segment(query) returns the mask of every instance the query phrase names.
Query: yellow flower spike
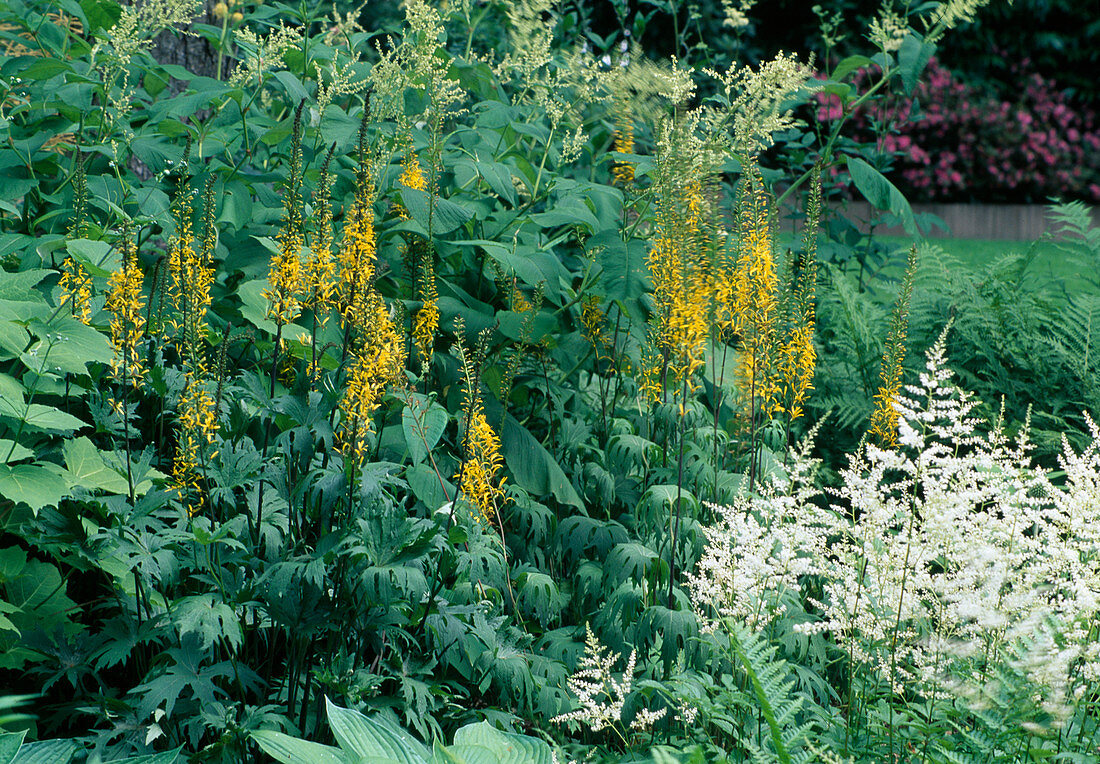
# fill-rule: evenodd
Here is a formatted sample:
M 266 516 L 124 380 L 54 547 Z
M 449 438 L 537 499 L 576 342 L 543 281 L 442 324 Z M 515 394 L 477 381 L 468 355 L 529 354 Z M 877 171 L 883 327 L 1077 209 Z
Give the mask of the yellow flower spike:
M 112 361 L 112 374 L 119 382 L 131 384 L 136 390 L 142 386 L 145 372 L 141 344 L 144 338 L 145 326 L 143 287 L 143 274 L 135 253 L 129 251 L 130 246 L 127 242 L 124 248 L 122 266 L 109 279 L 105 306 L 110 315 L 110 338 L 114 353 Z
M 455 476 L 459 481 L 459 489 L 478 511 L 480 520 L 489 525 L 492 521 L 498 501 L 504 498 L 503 486 L 504 478 L 497 479 L 497 474 L 503 466 L 499 438 L 487 421 L 478 400 L 470 413 L 465 442 L 466 458 L 459 473 Z
M 82 264 L 70 257 L 66 259 L 62 265 L 62 274 L 58 285 L 61 290 L 59 305 L 71 304 L 72 315 L 85 324 L 90 324 L 92 313 L 91 307 L 92 285 L 91 277 L 85 270 Z

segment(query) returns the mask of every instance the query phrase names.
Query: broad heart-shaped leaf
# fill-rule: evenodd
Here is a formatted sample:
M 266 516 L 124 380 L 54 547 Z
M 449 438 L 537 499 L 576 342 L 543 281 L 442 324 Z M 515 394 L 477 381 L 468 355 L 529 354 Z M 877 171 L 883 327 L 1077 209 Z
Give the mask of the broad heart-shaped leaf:
M 877 209 L 890 212 L 899 218 L 907 234 L 914 237 L 919 235 L 915 219 L 909 203 L 903 194 L 884 176 L 880 172 L 865 161 L 856 157 L 846 157 L 847 165 L 853 182 L 866 199 Z
M 84 427 L 85 423 L 76 417 L 50 406 L 39 404 L 33 404 L 26 405 L 11 399 L 0 398 L 0 417 L 26 421 L 26 426 L 39 430 L 67 434 Z
M 58 316 L 48 322 L 32 321 L 29 327 L 32 332 L 42 339 L 21 356 L 25 366 L 38 373 L 60 372 L 78 374 L 86 374 L 86 364 L 90 362 L 109 363 L 113 357 L 113 351 L 106 335 L 70 316 Z
M 445 429 L 449 418 L 445 408 L 427 397 L 416 393 L 408 395 L 402 415 L 402 427 L 411 462 L 417 464 L 424 460 L 430 451 L 437 444 Z
M 282 764 L 359 764 L 359 759 L 336 748 L 295 738 L 280 732 L 268 730 L 258 730 L 251 733 L 252 738 L 264 752 Z
M 34 451 L 11 440 L 4 439 L 0 439 L 0 463 L 5 464 L 10 464 L 35 456 Z
M 543 283 L 547 299 L 560 305 L 562 296 L 561 285 L 563 279 L 568 281 L 569 275 L 560 261 L 554 254 L 528 245 L 511 246 L 488 240 L 479 239 L 453 242 L 458 245 L 473 245 L 481 248 L 504 268 L 506 273 L 513 272 L 526 286 L 535 287 Z
M 4 733 L 0 734 L 0 764 L 11 764 L 15 759 L 26 733 L 24 732 L 13 733 Z
M 80 263 L 91 276 L 109 278 L 121 262 L 121 254 L 111 246 L 109 242 L 85 239 L 76 239 L 68 242 L 67 249 L 72 258 Z
M 14 465 L 0 464 L 0 496 L 11 501 L 25 503 L 36 513 L 44 507 L 57 505 L 63 498 L 69 495 L 69 483 L 51 469 L 35 464 L 20 464 Z
M 27 743 L 21 748 L 13 761 L 13 764 L 68 764 L 82 748 L 72 740 L 58 739 Z
M 401 190 L 402 199 L 412 219 L 434 235 L 447 234 L 460 227 L 473 217 L 473 213 L 460 205 L 437 196 L 433 197 L 426 192 L 404 187 Z
M 30 339 L 29 333 L 24 326 L 16 308 L 20 304 L 9 301 L 0 301 L 0 354 L 4 357 L 17 357 L 26 349 Z
M 87 436 L 74 439 L 66 440 L 62 445 L 62 451 L 67 469 L 72 476 L 75 484 L 90 490 L 100 490 L 119 495 L 128 494 L 129 488 L 126 477 L 108 466 L 99 451 Z
M 268 299 L 263 296 L 263 292 L 271 287 L 267 278 L 243 282 L 238 288 L 237 294 L 241 301 L 240 311 L 242 316 L 256 327 L 274 336 L 278 328 L 276 322 L 269 318 L 267 312 L 270 304 Z M 287 324 L 282 327 L 282 336 L 284 340 L 297 338 L 304 333 L 308 334 L 307 330 L 296 324 Z
M 43 269 L 36 269 L 17 272 L 10 272 L 0 269 L 0 300 L 16 302 L 41 302 L 41 295 L 33 289 L 41 280 L 50 275 L 51 271 Z
M 537 439 L 510 415 L 505 418 L 501 433 L 502 455 L 517 484 L 536 496 L 551 494 L 562 503 L 572 505 L 579 509 L 584 510 L 583 501 L 556 461 Z
M 485 721 L 461 727 L 455 734 L 453 747 L 460 750 L 466 746 L 488 749 L 495 757 L 492 761 L 502 764 L 552 764 L 553 760 L 552 752 L 548 744 L 540 739 L 515 733 L 498 730 Z M 477 760 L 467 756 L 468 764 L 474 764 Z
M 343 750 L 358 756 L 367 761 L 390 760 L 404 764 L 427 764 L 431 755 L 426 747 L 402 729 L 365 716 L 357 711 L 337 706 L 326 698 L 326 707 L 330 728 Z

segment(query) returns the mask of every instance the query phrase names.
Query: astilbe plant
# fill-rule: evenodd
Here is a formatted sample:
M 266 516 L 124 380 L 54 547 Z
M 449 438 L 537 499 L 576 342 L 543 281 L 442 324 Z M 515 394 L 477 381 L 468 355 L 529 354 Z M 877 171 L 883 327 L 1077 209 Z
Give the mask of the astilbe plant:
M 812 616 L 795 629 L 828 635 L 844 657 L 847 688 L 841 697 L 847 720 L 843 734 L 833 739 L 849 752 L 860 747 L 861 733 L 894 748 L 900 722 L 911 707 L 939 725 L 932 746 L 948 747 L 953 724 L 971 729 L 994 708 L 1002 713 L 1003 745 L 1040 745 L 1046 737 L 1067 748 L 1096 728 L 1094 686 L 1100 670 L 1096 620 L 1100 609 L 1100 431 L 1089 419 L 1094 441 L 1082 454 L 1066 446 L 1061 461 L 1062 478 L 1029 464 L 1026 428 L 1010 441 L 1000 424 L 983 433 L 972 414 L 976 402 L 951 383 L 943 337 L 928 351 L 927 371 L 897 399 L 898 447 L 886 450 L 869 443 L 853 456 L 827 509 L 810 481 L 812 462 L 800 452 L 788 478 L 720 513 L 720 523 L 708 532 L 708 548 L 690 584 L 696 610 L 709 629 L 727 629 L 744 622 L 763 629 L 793 606 Z M 876 729 L 869 713 L 877 699 L 887 702 L 891 723 Z M 1006 676 L 1032 689 L 1012 696 L 1013 708 L 1005 709 Z

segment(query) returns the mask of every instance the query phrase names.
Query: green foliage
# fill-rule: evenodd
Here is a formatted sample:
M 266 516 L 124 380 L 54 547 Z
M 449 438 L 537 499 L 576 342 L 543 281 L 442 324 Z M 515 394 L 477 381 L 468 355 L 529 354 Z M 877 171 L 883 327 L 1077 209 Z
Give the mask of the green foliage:
M 326 706 L 330 727 L 339 744 L 339 749 L 291 737 L 278 731 L 259 730 L 251 734 L 262 750 L 283 764 L 305 764 L 312 762 L 339 764 L 350 762 L 410 764 L 464 764 L 468 762 L 494 761 L 509 764 L 549 764 L 553 761 L 550 747 L 543 740 L 497 729 L 484 722 L 467 725 L 455 731 L 453 746 L 443 746 L 437 743 L 430 749 L 384 717 L 368 717 L 356 711 L 335 705 L 326 699 Z
M 811 734 L 826 734 L 844 679 L 826 637 L 798 633 L 801 601 L 766 635 L 702 631 L 686 584 L 704 554 L 716 507 L 790 479 L 789 445 L 831 409 L 831 472 L 863 432 L 876 388 L 891 287 L 878 279 L 883 254 L 833 219 L 821 252 L 832 264 L 816 278 L 816 215 L 809 215 L 801 251 L 780 253 L 768 233 L 761 248 L 775 273 L 775 322 L 766 353 L 794 352 L 784 331 L 816 328 L 816 392 L 803 419 L 744 388 L 744 328 L 721 330 L 708 302 L 703 357 L 677 387 L 672 349 L 654 340 L 660 306 L 653 252 L 666 218 L 700 218 L 671 237 L 699 258 L 711 289 L 723 257 L 735 259 L 774 216 L 748 217 L 746 207 L 794 198 L 830 168 L 846 174 L 875 206 L 915 230 L 918 221 L 878 164 L 873 148 L 782 116 L 810 104 L 811 87 L 778 83 L 789 98 L 754 123 L 737 128 L 776 142 L 757 169 L 729 137 L 756 79 L 699 82 L 698 99 L 667 96 L 691 76 L 592 32 L 586 7 L 460 3 L 445 11 L 410 1 L 406 18 L 376 33 L 307 5 L 238 3 L 191 26 L 216 54 L 215 76 L 201 76 L 150 56 L 152 37 L 182 3 L 130 26 L 143 7 L 104 1 L 52 4 L 7 1 L 0 4 L 0 185 L 0 682 L 14 693 L 41 693 L 30 713 L 1 722 L 47 740 L 24 743 L 16 760 L 252 762 L 265 753 L 281 761 L 551 761 L 550 745 L 512 728 L 554 737 L 570 755 L 652 760 L 809 760 Z M 1100 297 L 1030 282 L 1027 257 L 1004 261 L 988 278 L 968 273 L 926 248 L 911 321 L 916 346 L 953 314 L 964 381 L 1005 391 L 1010 419 L 1041 395 L 1027 374 L 1061 384 L 1039 428 L 1048 439 L 1078 423 L 1079 408 L 1094 405 Z M 591 730 L 571 737 L 547 721 L 573 707 L 566 681 L 582 659 L 586 624 L 614 651 L 637 656 L 622 719 L 663 712 L 650 731 L 615 739 Z M 912 91 L 933 44 L 915 23 L 896 52 L 842 59 L 820 86 L 853 110 L 891 90 Z M 674 1 L 619 20 L 641 39 L 648 20 L 688 18 L 674 35 L 681 54 L 708 24 Z M 1068 205 L 1056 211 L 1089 280 L 1100 253 L 1083 209 Z M 852 85 L 859 70 L 883 72 L 863 94 Z M 690 50 L 689 63 L 721 62 L 718 51 Z M 139 304 L 119 305 L 128 272 Z M 645 387 L 657 356 L 660 396 Z M 592 49 L 573 50 L 578 31 Z

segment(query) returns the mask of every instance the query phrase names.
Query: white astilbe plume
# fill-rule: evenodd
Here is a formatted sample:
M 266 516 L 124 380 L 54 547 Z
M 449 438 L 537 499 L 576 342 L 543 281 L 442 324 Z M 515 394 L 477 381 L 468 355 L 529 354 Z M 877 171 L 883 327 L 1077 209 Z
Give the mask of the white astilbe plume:
M 594 732 L 611 729 L 621 733 L 623 706 L 632 689 L 636 657 L 636 651 L 631 652 L 620 680 L 616 680 L 613 670 L 620 657 L 601 644 L 591 630 L 590 625 L 586 624 L 585 653 L 576 672 L 567 680 L 567 686 L 579 703 L 580 708 L 552 718 L 553 723 L 581 722 Z M 630 724 L 631 731 L 645 731 L 665 715 L 665 708 L 655 712 L 644 710 L 637 714 Z
M 759 496 L 741 498 L 729 507 L 712 507 L 720 516 L 719 525 L 705 529 L 708 545 L 695 573 L 687 578 L 688 590 L 705 632 L 713 631 L 724 618 L 745 623 L 755 629 L 762 628 L 785 611 L 788 602 L 797 601 L 800 576 L 822 573 L 820 561 L 826 559 L 828 534 L 838 525 L 835 514 L 808 501 L 818 492 L 813 483 L 814 463 L 807 456 L 809 440 L 794 462 L 788 482 L 764 486 Z
M 899 448 L 887 451 L 869 444 L 851 458 L 829 512 L 820 509 L 797 466 L 790 484 L 723 510 L 720 524 L 708 532 L 708 548 L 691 583 L 692 599 L 701 616 L 713 626 L 724 616 L 762 627 L 785 602 L 795 602 L 800 573 L 813 573 L 822 584 L 822 601 L 811 600 L 821 619 L 795 628 L 829 632 L 849 657 L 853 669 L 878 673 L 896 693 L 918 691 L 930 698 L 947 693 L 974 705 L 998 692 L 997 675 L 1013 675 L 1032 688 L 1033 718 L 1058 728 L 1100 679 L 1100 650 L 1096 634 L 1100 605 L 1100 428 L 1087 419 L 1095 442 L 1079 455 L 1065 444 L 1060 479 L 1029 463 L 1026 429 L 1011 442 L 999 424 L 983 435 L 972 413 L 976 403 L 953 384 L 945 362 L 945 335 L 927 353 L 927 369 L 899 400 Z

